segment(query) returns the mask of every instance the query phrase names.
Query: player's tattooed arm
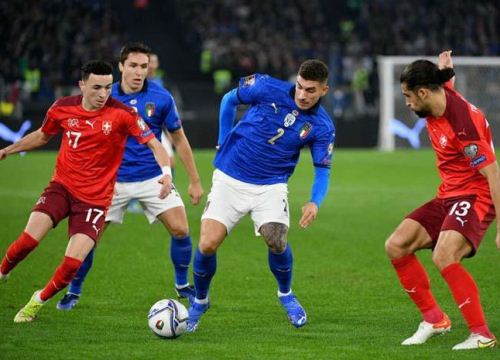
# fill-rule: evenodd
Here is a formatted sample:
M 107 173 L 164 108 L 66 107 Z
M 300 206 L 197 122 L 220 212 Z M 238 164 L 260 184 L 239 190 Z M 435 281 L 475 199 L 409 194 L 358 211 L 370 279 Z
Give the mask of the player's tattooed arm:
M 259 232 L 264 238 L 270 250 L 274 253 L 282 253 L 286 248 L 287 242 L 288 226 L 281 223 L 271 222 L 262 225 Z

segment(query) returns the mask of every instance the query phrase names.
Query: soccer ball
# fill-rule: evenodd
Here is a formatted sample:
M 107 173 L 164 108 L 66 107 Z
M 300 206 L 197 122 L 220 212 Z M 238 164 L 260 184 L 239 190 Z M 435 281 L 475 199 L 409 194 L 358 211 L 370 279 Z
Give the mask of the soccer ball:
M 151 308 L 148 315 L 148 325 L 153 332 L 160 337 L 170 339 L 175 339 L 186 331 L 188 316 L 188 311 L 185 306 L 176 300 L 170 299 L 164 299 L 155 303 Z

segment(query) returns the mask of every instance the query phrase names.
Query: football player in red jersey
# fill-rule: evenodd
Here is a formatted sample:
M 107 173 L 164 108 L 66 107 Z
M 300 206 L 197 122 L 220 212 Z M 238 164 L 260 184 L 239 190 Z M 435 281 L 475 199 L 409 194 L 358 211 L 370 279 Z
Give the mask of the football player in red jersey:
M 82 262 L 98 240 L 103 228 L 106 211 L 111 202 L 116 175 L 121 162 L 127 137 L 132 134 L 139 143 L 146 144 L 152 151 L 164 175 L 159 181 L 163 185 L 158 197 L 164 198 L 171 192 L 171 174 L 168 156 L 163 147 L 145 123 L 135 111 L 110 97 L 112 82 L 112 67 L 108 63 L 100 61 L 92 61 L 82 66 L 82 78 L 79 84 L 82 95 L 61 98 L 54 103 L 48 111 L 41 128 L 27 135 L 18 142 L 0 150 L 0 160 L 6 159 L 7 155 L 37 148 L 45 144 L 56 134 L 62 131 L 63 135 L 53 178 L 38 200 L 32 211 L 23 233 L 9 246 L 0 266 L 0 282 L 5 281 L 14 267 L 30 253 L 53 227 L 68 216 L 69 241 L 63 260 L 51 279 L 43 289 L 35 292 L 27 305 L 20 310 L 14 318 L 14 322 L 29 322 L 35 319 L 43 304 L 61 290 L 65 288 L 75 275 Z
M 406 105 L 419 116 L 426 118 L 428 134 L 437 157 L 437 165 L 442 182 L 435 198 L 412 212 L 403 220 L 386 242 L 385 247 L 402 285 L 422 314 L 423 320 L 414 334 L 402 342 L 402 345 L 422 344 L 434 335 L 448 332 L 451 327 L 451 321 L 438 305 L 431 291 L 429 277 L 414 253 L 421 249 L 433 249 L 432 258 L 449 288 L 471 333 L 466 340 L 454 346 L 452 350 L 461 350 L 494 347 L 498 343 L 486 322 L 479 296 L 478 287 L 470 274 L 460 263 L 463 258 L 474 256 L 489 225 L 495 218 L 495 209 L 498 225 L 500 213 L 500 173 L 492 143 L 490 128 L 485 116 L 453 89 L 454 70 L 450 50 L 439 54 L 439 65 L 426 60 L 417 60 L 406 67 L 400 78 L 402 92 L 406 100 Z M 497 233 L 497 245 L 500 240 Z

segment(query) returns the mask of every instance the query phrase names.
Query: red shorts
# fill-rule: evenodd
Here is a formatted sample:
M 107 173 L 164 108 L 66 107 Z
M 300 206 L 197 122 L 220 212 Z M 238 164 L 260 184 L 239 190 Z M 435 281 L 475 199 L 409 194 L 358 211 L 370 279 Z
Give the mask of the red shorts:
M 106 211 L 106 207 L 93 205 L 83 202 L 71 195 L 64 186 L 56 182 L 51 181 L 39 198 L 32 211 L 42 212 L 50 216 L 53 222 L 55 228 L 59 222 L 68 216 L 68 232 L 70 239 L 74 234 L 81 233 L 87 235 L 97 242 L 102 232 L 104 226 Z
M 491 199 L 474 196 L 465 196 L 443 199 L 435 198 L 415 210 L 406 217 L 414 220 L 420 223 L 426 230 L 432 239 L 435 245 L 441 231 L 450 230 L 454 230 L 460 233 L 470 242 L 473 247 L 473 253 L 469 256 L 473 256 L 477 250 L 483 238 L 488 227 L 495 218 L 495 209 Z

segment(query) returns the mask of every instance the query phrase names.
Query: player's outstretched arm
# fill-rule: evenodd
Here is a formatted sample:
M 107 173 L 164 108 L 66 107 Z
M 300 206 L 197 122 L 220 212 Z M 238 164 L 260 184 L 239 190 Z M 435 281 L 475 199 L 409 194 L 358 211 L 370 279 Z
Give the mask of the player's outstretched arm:
M 497 162 L 495 162 L 486 166 L 480 170 L 481 174 L 487 178 L 489 185 L 491 195 L 495 208 L 496 213 L 497 225 L 496 244 L 498 249 L 500 250 L 500 169 Z
M 23 137 L 19 141 L 0 150 L 0 160 L 5 159 L 8 155 L 18 153 L 23 151 L 27 151 L 35 149 L 44 145 L 54 136 L 44 133 L 39 129 Z
M 452 68 L 454 67 L 453 63 L 452 56 L 451 57 L 452 50 L 448 50 L 440 53 L 438 57 L 438 67 L 439 69 Z M 449 85 L 454 88 L 455 80 L 455 75 L 451 80 L 450 78 Z
M 158 164 L 162 170 L 163 176 L 158 182 L 162 184 L 162 188 L 160 191 L 159 198 L 163 199 L 167 197 L 171 191 L 172 185 L 172 175 L 170 165 L 170 161 L 168 155 L 166 151 L 162 145 L 156 138 L 153 138 L 145 144 L 151 149 Z
M 187 138 L 182 128 L 170 133 L 175 147 L 180 158 L 185 167 L 190 180 L 188 188 L 188 193 L 191 199 L 192 204 L 195 205 L 199 204 L 204 192 L 196 165 L 193 155 L 191 147 Z

